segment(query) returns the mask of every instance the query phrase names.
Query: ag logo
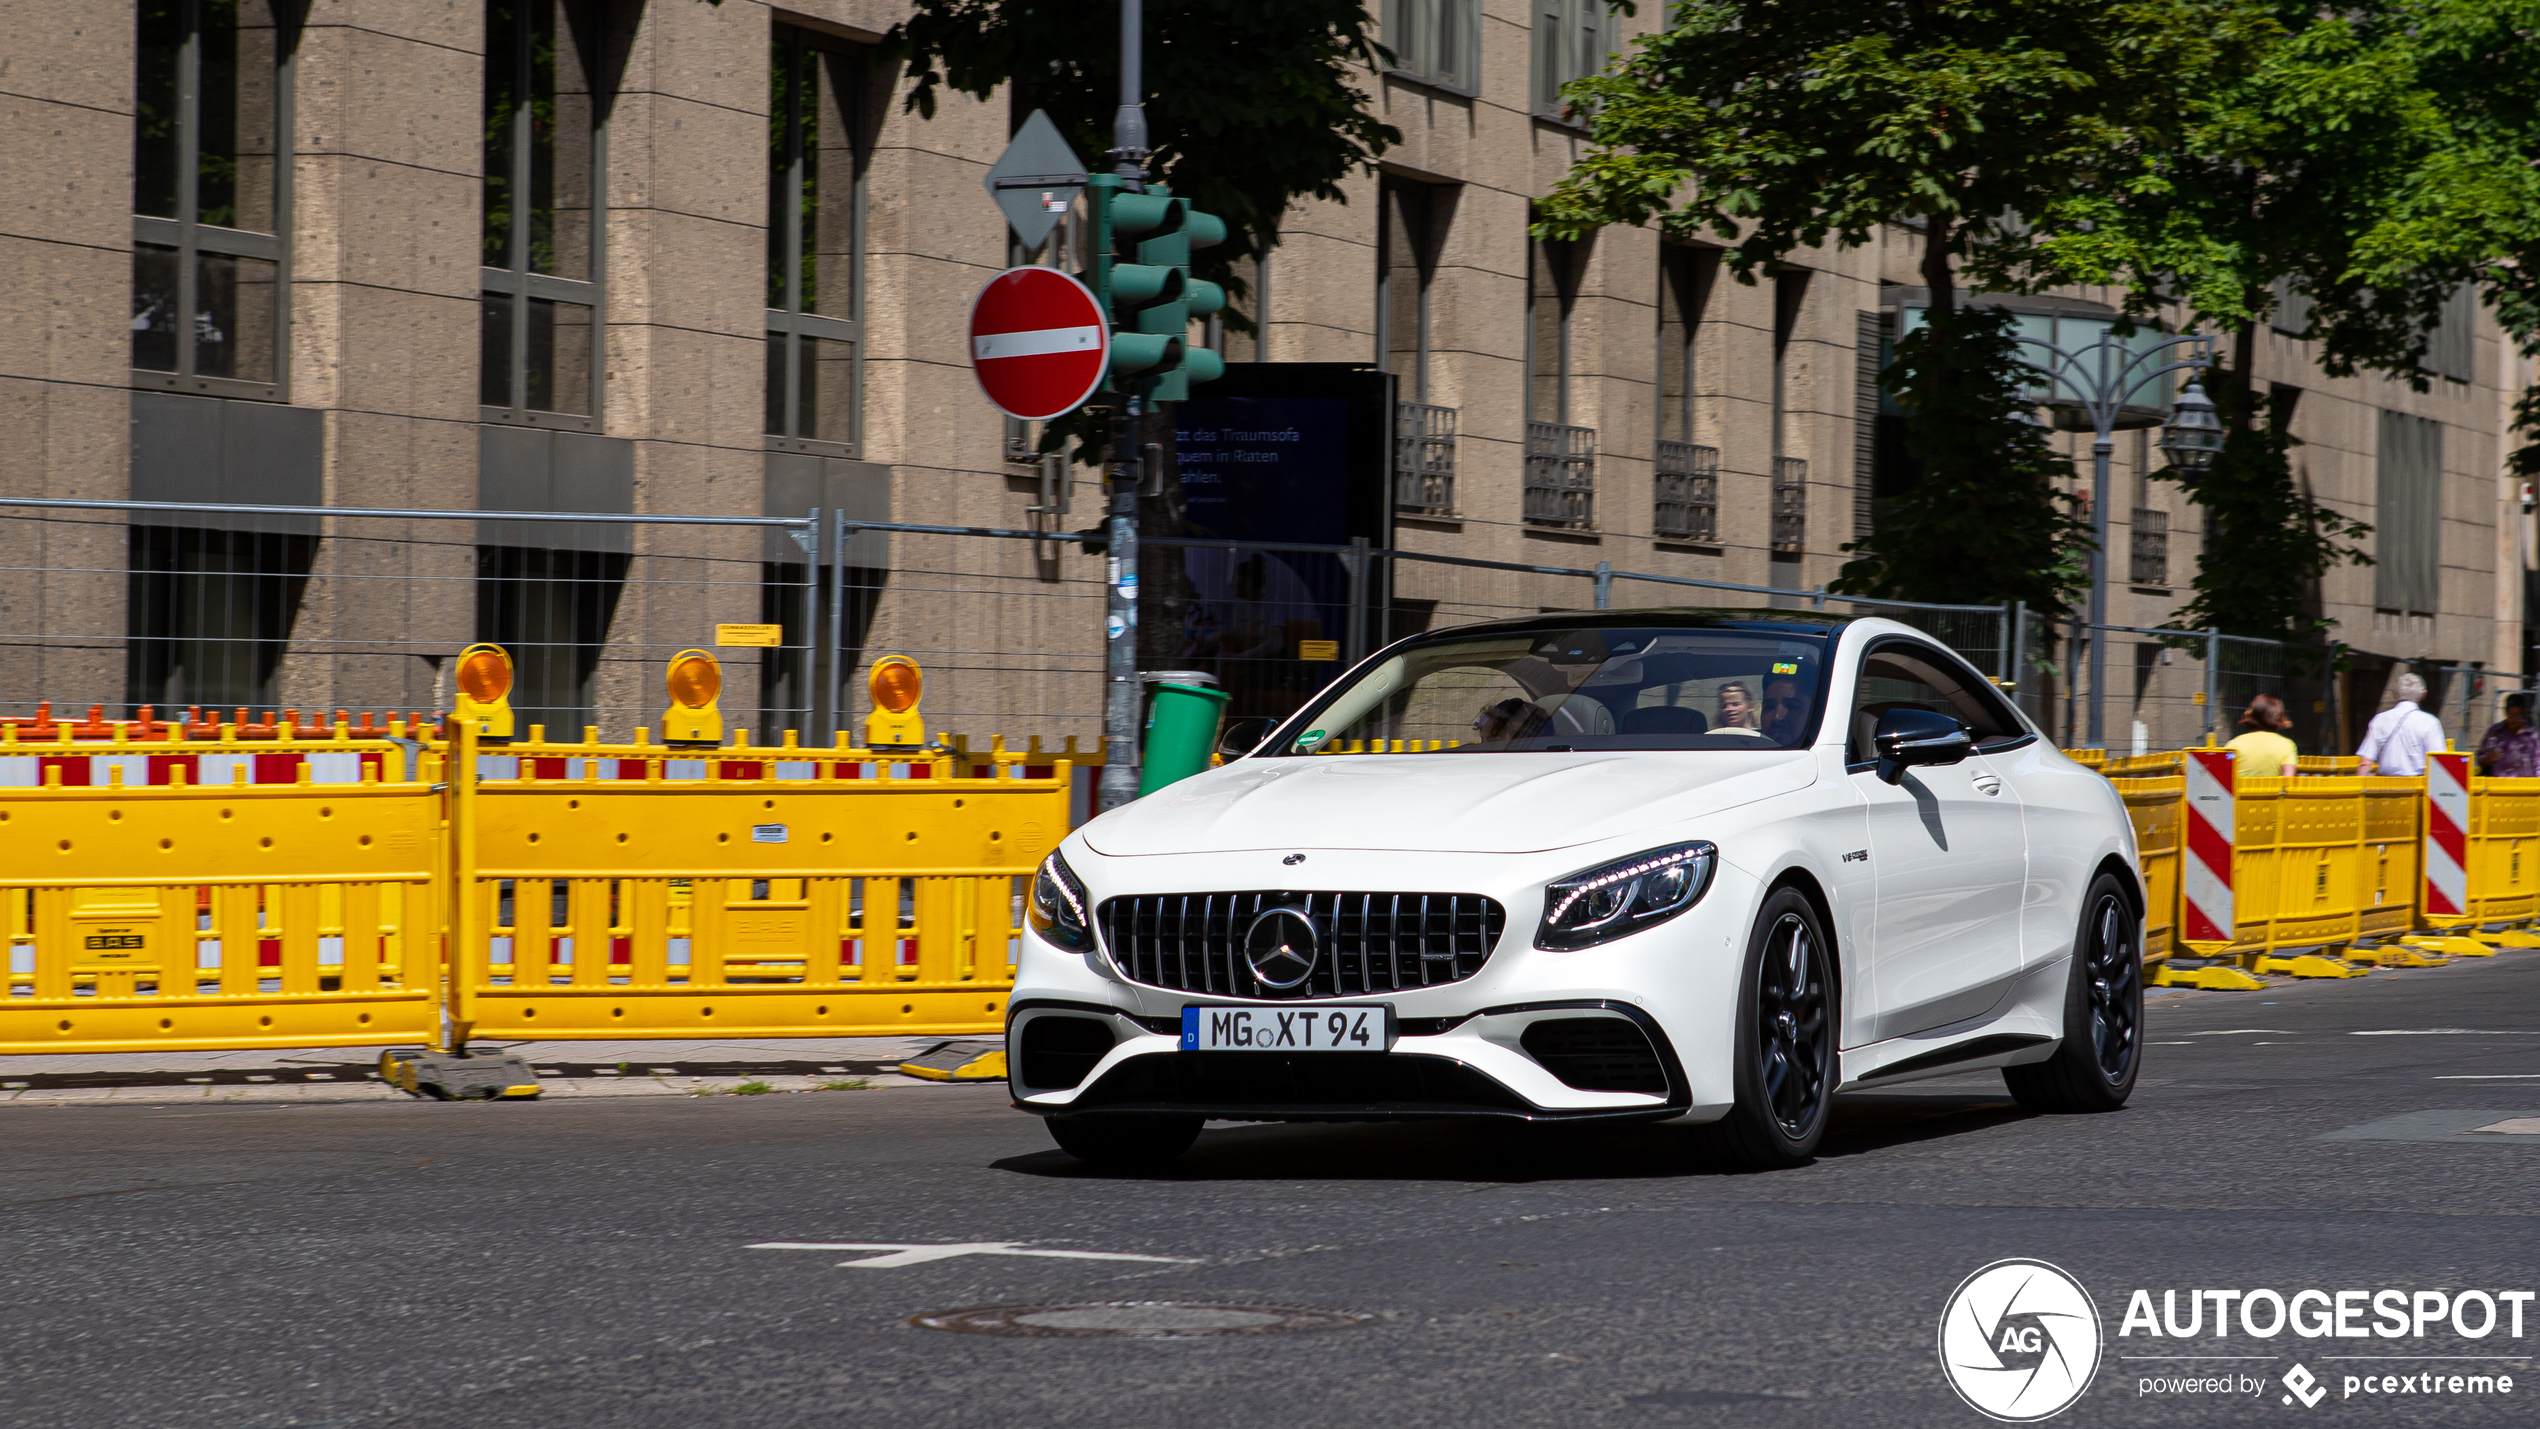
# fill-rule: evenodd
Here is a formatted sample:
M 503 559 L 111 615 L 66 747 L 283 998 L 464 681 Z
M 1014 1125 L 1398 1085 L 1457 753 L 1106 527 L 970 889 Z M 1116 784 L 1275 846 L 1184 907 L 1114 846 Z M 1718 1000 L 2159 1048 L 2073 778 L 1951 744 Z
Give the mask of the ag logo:
M 2050 1263 L 2011 1258 L 1981 1268 L 1958 1286 L 1945 1307 L 1939 1333 L 1939 1354 L 1944 1374 L 1957 1393 L 1973 1408 L 1993 1419 L 2027 1423 L 2052 1417 L 2074 1404 L 2089 1387 L 2101 1356 L 2101 1324 L 2093 1302 L 2078 1281 Z

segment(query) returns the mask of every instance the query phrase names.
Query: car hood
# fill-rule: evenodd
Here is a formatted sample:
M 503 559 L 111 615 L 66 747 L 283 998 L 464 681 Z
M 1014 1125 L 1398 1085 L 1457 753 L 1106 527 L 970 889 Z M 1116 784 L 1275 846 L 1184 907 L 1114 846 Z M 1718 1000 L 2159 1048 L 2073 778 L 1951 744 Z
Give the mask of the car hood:
M 1288 849 L 1356 849 L 1437 852 L 1524 853 L 1574 846 L 1668 824 L 1807 787 L 1815 779 L 1816 761 L 1806 750 L 1756 754 L 1711 752 L 1356 756 L 1249 759 L 1193 776 L 1103 816 L 1083 829 L 1084 840 L 1098 853 L 1119 856 Z

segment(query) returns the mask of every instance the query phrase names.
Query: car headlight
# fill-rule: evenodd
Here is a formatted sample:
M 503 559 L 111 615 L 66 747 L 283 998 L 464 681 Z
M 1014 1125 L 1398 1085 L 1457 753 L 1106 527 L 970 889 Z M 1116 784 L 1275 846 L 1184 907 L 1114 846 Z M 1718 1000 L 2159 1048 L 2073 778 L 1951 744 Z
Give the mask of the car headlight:
M 1091 951 L 1094 945 L 1083 886 L 1057 852 L 1053 851 L 1040 867 L 1034 881 L 1028 911 L 1029 924 L 1038 935 L 1055 946 L 1079 953 Z
M 1708 842 L 1692 842 L 1655 849 L 1565 877 L 1547 885 L 1543 921 L 1534 945 L 1545 950 L 1573 950 L 1621 937 L 1669 919 L 1697 903 L 1706 891 L 1716 866 L 1716 847 Z

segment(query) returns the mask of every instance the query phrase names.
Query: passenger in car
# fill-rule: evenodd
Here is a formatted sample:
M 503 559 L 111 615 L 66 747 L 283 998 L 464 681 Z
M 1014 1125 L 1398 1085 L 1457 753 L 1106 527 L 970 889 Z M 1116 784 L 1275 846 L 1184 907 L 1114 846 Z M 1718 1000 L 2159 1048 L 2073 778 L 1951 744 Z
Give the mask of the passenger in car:
M 1732 681 L 1721 686 L 1716 694 L 1720 716 L 1718 726 L 1724 729 L 1735 728 L 1752 729 L 1757 727 L 1757 714 L 1751 693 L 1745 683 Z

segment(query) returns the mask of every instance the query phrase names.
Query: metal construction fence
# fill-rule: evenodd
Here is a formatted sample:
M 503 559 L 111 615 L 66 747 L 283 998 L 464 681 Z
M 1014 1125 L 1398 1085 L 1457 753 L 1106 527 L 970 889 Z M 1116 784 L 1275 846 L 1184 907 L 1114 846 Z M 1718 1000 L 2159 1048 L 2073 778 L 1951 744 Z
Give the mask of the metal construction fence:
M 2280 698 L 2293 725 L 2287 732 L 2300 748 L 2316 751 L 2338 747 L 2345 715 L 2338 707 L 2337 652 L 2333 646 L 2305 646 L 2209 631 L 2025 621 L 2018 687 L 2023 708 L 2067 748 L 2085 744 L 2091 691 L 2082 675 L 2089 667 L 2088 640 L 2106 642 L 2104 713 L 2107 753 L 2116 758 L 2201 744 L 2209 735 L 2225 741 L 2239 732 L 2237 722 L 2256 694 Z
M 0 589 L 10 613 L 0 624 L 0 715 L 32 716 L 45 699 L 115 717 L 328 725 L 343 710 L 357 728 L 450 705 L 450 653 L 479 640 L 513 652 L 520 719 L 566 737 L 590 730 L 619 741 L 656 722 L 659 669 L 681 649 L 723 643 L 733 722 L 826 744 L 865 712 L 847 674 L 881 653 L 909 655 L 928 671 L 928 719 L 944 729 L 999 729 L 1053 741 L 1099 731 L 1103 566 L 1078 552 L 1080 538 L 1051 531 L 850 520 L 838 509 L 763 517 L 494 510 L 310 507 L 0 497 Z M 1996 679 L 2013 679 L 2016 607 L 1919 605 L 1593 566 L 1523 564 L 1375 546 L 1147 538 L 1141 586 L 1141 660 L 1147 668 L 1207 671 L 1234 697 L 1232 714 L 1286 714 L 1365 651 L 1416 631 L 1554 610 L 1683 604 L 1890 614 L 1932 632 Z

